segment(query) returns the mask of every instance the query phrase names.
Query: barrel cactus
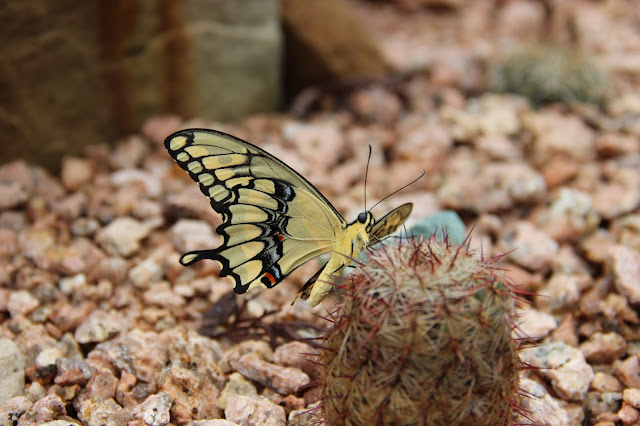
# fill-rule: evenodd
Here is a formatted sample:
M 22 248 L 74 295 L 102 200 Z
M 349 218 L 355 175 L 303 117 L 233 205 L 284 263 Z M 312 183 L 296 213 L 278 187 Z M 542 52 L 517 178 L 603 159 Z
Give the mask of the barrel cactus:
M 337 310 L 329 317 L 333 325 L 326 335 L 319 355 L 322 410 L 325 423 L 340 425 L 393 425 L 512 424 L 519 407 L 519 375 L 521 363 L 517 354 L 517 341 L 511 336 L 516 300 L 512 286 L 490 260 L 483 259 L 466 244 L 455 246 L 432 239 L 415 238 L 386 243 L 371 250 L 366 261 L 338 285 L 344 288 Z

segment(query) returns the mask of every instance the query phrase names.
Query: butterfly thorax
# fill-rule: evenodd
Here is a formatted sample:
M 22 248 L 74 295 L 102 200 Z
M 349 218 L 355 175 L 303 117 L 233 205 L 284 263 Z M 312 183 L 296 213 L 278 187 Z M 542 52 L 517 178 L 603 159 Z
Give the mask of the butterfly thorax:
M 330 259 L 324 268 L 314 284 L 309 297 L 309 303 L 312 307 L 318 305 L 326 296 L 333 286 L 336 277 L 340 275 L 343 269 L 351 263 L 369 243 L 371 229 L 375 221 L 370 212 L 362 212 L 354 222 L 339 230 L 332 250 Z

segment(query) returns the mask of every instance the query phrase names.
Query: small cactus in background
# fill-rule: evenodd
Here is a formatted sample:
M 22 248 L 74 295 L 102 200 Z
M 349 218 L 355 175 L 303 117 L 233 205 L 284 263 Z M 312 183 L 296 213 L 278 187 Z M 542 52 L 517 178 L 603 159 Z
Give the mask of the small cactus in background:
M 561 102 L 567 104 L 577 102 L 600 103 L 605 95 L 607 88 L 607 77 L 603 70 L 597 65 L 594 59 L 578 51 L 551 45 L 532 44 L 520 47 L 505 55 L 493 69 L 490 83 L 492 90 L 518 94 L 527 97 L 535 105 L 552 102 Z
M 451 246 L 432 237 L 428 240 L 417 238 L 392 242 L 371 250 L 367 261 L 340 284 L 346 289 L 337 309 L 328 319 L 334 324 L 325 337 L 318 360 L 321 367 L 322 405 L 325 423 L 334 425 L 459 425 L 499 425 L 512 423 L 519 406 L 519 373 L 521 365 L 517 352 L 517 342 L 511 337 L 516 300 L 511 286 L 489 261 L 480 259 L 467 245 Z

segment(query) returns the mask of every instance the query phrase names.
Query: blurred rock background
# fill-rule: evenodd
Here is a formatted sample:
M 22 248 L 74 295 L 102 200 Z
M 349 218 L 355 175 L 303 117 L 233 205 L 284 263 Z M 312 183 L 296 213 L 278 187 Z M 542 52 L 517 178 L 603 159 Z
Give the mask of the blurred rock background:
M 3 162 L 19 157 L 53 169 L 57 168 L 62 153 L 80 153 L 83 146 L 111 140 L 136 130 L 147 117 L 170 111 L 185 116 L 200 115 L 220 120 L 232 120 L 257 111 L 277 108 L 280 94 L 282 40 L 277 0 L 191 0 L 183 1 L 161 0 L 34 0 L 26 2 L 3 2 L 0 8 L 0 88 L 0 130 L 3 140 L 0 151 Z
M 19 157 L 57 171 L 61 154 L 79 154 L 84 146 L 109 141 L 132 132 L 148 117 L 163 113 L 175 113 L 185 117 L 197 116 L 220 121 L 237 120 L 252 113 L 277 109 L 285 95 L 282 83 L 292 94 L 312 83 L 348 76 L 373 76 L 387 69 L 378 51 L 344 1 L 256 0 L 87 0 L 34 0 L 27 2 L 4 2 L 0 7 L 0 116 L 0 129 L 3 141 L 0 150 L 2 163 Z
M 62 154 L 79 154 L 84 146 L 110 141 L 138 130 L 145 119 L 163 113 L 175 113 L 188 119 L 196 116 L 215 121 L 235 121 L 254 113 L 286 108 L 301 91 L 306 94 L 293 107 L 305 106 L 311 95 L 303 90 L 318 84 L 360 82 L 364 79 L 413 72 L 428 72 L 435 84 L 457 86 L 473 94 L 491 87 L 508 90 L 519 82 L 491 82 L 492 64 L 515 47 L 534 42 L 588 52 L 606 63 L 607 71 L 633 76 L 621 85 L 637 81 L 640 62 L 637 34 L 632 32 L 635 8 L 628 14 L 626 1 L 604 1 L 482 0 L 471 2 L 435 0 L 397 0 L 393 1 L 337 0 L 310 1 L 300 0 L 86 0 L 31 0 L 27 2 L 3 2 L 0 8 L 0 119 L 0 159 L 3 163 L 19 157 L 57 171 Z M 601 29 L 613 19 L 618 25 L 604 34 Z

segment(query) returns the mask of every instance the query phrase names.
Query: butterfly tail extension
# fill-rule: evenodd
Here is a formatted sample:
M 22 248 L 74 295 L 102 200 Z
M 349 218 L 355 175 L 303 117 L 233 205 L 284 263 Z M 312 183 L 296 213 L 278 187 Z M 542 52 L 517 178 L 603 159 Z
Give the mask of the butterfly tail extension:
M 216 255 L 217 250 L 200 250 L 196 251 L 192 251 L 185 254 L 180 258 L 179 262 L 185 267 L 190 266 L 199 261 L 206 259 L 217 260 Z

